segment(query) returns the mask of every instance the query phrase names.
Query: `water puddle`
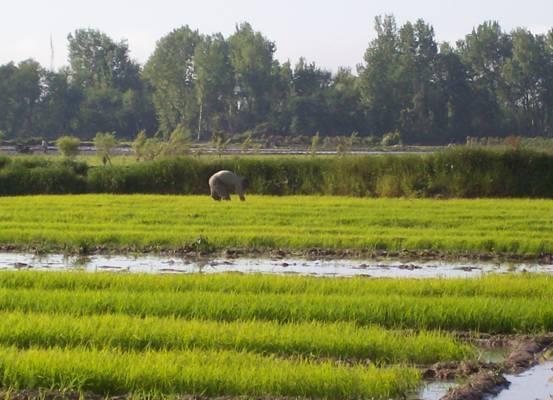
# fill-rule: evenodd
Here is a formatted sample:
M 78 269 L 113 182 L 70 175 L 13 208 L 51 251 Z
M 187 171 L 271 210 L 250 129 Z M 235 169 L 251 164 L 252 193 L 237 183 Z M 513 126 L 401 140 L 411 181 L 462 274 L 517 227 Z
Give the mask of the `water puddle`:
M 553 361 L 547 361 L 522 373 L 514 375 L 505 375 L 506 379 L 510 382 L 509 388 L 502 391 L 495 397 L 492 398 L 495 400 L 509 400 L 532 399 L 549 400 L 553 398 Z
M 438 400 L 445 396 L 450 389 L 456 387 L 457 383 L 453 381 L 432 381 L 430 382 L 426 382 L 424 386 L 417 394 L 411 396 L 407 396 L 408 400 Z
M 522 264 L 428 261 L 420 262 L 361 260 L 322 260 L 243 258 L 234 259 L 216 258 L 197 258 L 193 259 L 165 256 L 143 255 L 136 256 L 122 255 L 107 256 L 95 255 L 86 257 L 68 256 L 57 254 L 40 256 L 22 253 L 0 253 L 0 269 L 72 270 L 77 269 L 92 272 L 108 271 L 117 272 L 154 273 L 216 273 L 227 272 L 310 275 L 317 276 L 360 276 L 381 278 L 385 277 L 400 278 L 431 278 L 435 277 L 454 278 L 464 278 L 477 277 L 489 273 L 535 272 L 553 274 L 553 264 Z
M 512 349 L 505 347 L 500 347 L 496 348 L 490 348 L 480 349 L 478 353 L 478 360 L 487 363 L 500 363 L 504 361 L 508 357 L 512 350 Z

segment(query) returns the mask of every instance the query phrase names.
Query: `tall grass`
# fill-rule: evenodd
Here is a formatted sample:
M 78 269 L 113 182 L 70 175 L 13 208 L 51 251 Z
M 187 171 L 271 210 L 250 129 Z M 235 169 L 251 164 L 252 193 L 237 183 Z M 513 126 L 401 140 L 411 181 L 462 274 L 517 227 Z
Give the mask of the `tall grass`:
M 390 331 L 374 326 L 365 328 L 352 323 L 331 323 L 309 322 L 294 324 L 281 324 L 270 321 L 238 321 L 230 323 L 214 321 L 182 320 L 178 318 L 134 317 L 118 314 L 107 315 L 75 316 L 59 314 L 44 314 L 13 312 L 1 312 L 0 317 L 0 344 L 7 346 L 13 345 L 19 348 L 40 347 L 84 347 L 96 349 L 115 348 L 128 351 L 161 350 L 173 351 L 195 349 L 244 351 L 285 356 L 309 355 L 316 357 L 330 357 L 338 359 L 370 360 L 376 363 L 405 363 L 428 364 L 438 361 L 460 360 L 474 355 L 472 348 L 457 342 L 445 333 Z
M 240 352 L 210 351 L 146 351 L 138 353 L 113 350 L 92 350 L 80 348 L 66 349 L 61 348 L 21 350 L 13 347 L 0 347 L 0 377 L 2 386 L 18 388 L 48 388 L 66 390 L 91 391 L 102 394 L 122 394 L 131 393 L 160 397 L 170 394 L 187 394 L 213 396 L 287 396 L 346 399 L 359 398 L 372 398 L 385 399 L 399 396 L 418 385 L 419 375 L 417 370 L 402 366 L 388 368 L 336 366 L 329 362 L 315 363 L 308 361 L 292 361 Z
M 423 155 L 402 155 L 335 157 L 243 157 L 216 159 L 212 158 L 176 158 L 124 165 L 119 164 L 109 168 L 98 166 L 76 169 L 73 164 L 64 164 L 48 158 L 44 162 L 37 158 L 25 159 L 0 159 L 0 194 L 63 193 L 119 193 L 208 194 L 207 180 L 211 174 L 221 169 L 231 169 L 244 176 L 248 176 L 251 182 L 250 193 L 268 195 L 329 195 L 383 197 L 526 197 L 553 198 L 553 155 L 536 152 L 517 150 L 502 151 L 479 149 L 454 149 Z
M 204 197 L 135 195 L 129 196 L 83 195 L 79 196 L 44 196 L 0 198 L 0 244 L 29 248 L 87 253 L 99 247 L 117 250 L 176 250 L 183 249 L 203 251 L 231 247 L 254 249 L 280 248 L 295 249 L 321 248 L 379 250 L 427 249 L 460 253 L 503 253 L 538 256 L 553 253 L 553 228 L 551 224 L 552 200 L 450 200 L 360 199 L 337 197 L 265 197 L 249 196 L 246 202 L 219 203 Z

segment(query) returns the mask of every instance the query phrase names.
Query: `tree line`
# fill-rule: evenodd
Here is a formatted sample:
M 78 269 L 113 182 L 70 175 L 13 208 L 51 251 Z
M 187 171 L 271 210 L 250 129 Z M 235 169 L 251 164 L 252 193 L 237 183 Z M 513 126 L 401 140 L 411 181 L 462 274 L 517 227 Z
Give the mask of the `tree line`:
M 466 137 L 505 136 L 551 136 L 553 132 L 553 29 L 546 34 L 535 34 L 521 27 L 506 33 L 497 22 L 484 22 L 454 44 L 438 43 L 432 26 L 421 19 L 398 26 L 393 15 L 375 18 L 376 37 L 371 41 L 357 70 L 341 68 L 334 73 L 302 58 L 294 65 L 274 59 L 276 45 L 248 23 L 239 24 L 232 35 L 225 37 L 220 33 L 207 35 L 184 25 L 159 39 L 153 53 L 144 66 L 132 60 L 126 40 L 116 41 L 96 29 L 79 29 L 68 36 L 69 64 L 57 71 L 48 70 L 33 60 L 0 65 L 0 130 L 6 138 L 17 139 L 32 137 L 54 138 L 66 133 L 87 139 L 99 132 L 115 132 L 118 137 L 134 138 L 139 131 L 168 138 L 176 129 L 200 140 L 209 140 L 213 137 L 248 133 L 252 135 L 350 135 L 355 131 L 362 137 L 379 138 L 394 132 L 406 143 L 433 143 L 464 142 Z

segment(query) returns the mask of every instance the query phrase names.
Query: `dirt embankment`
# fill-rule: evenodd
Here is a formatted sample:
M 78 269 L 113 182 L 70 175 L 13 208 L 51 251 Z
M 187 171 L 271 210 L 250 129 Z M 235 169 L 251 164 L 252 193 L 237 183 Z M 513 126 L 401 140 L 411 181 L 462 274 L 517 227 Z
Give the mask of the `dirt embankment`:
M 422 373 L 426 379 L 443 379 L 468 378 L 463 385 L 449 391 L 441 400 L 480 400 L 489 395 L 494 395 L 509 386 L 509 382 L 505 379 L 504 374 L 509 373 L 518 373 L 535 365 L 546 349 L 553 344 L 553 334 L 534 337 L 528 336 L 492 336 L 475 340 L 481 344 L 491 347 L 498 347 L 509 346 L 511 351 L 504 361 L 496 363 L 477 361 L 466 361 L 458 363 L 453 362 L 437 363 Z

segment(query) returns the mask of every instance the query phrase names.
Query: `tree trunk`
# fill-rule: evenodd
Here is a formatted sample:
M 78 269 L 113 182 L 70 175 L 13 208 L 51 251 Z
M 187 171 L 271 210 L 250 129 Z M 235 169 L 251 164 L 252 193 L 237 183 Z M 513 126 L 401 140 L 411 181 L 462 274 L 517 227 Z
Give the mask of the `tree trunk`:
M 197 139 L 198 143 L 200 141 L 201 133 L 202 119 L 203 105 L 203 101 L 201 101 L 200 104 L 199 116 L 198 125 Z

